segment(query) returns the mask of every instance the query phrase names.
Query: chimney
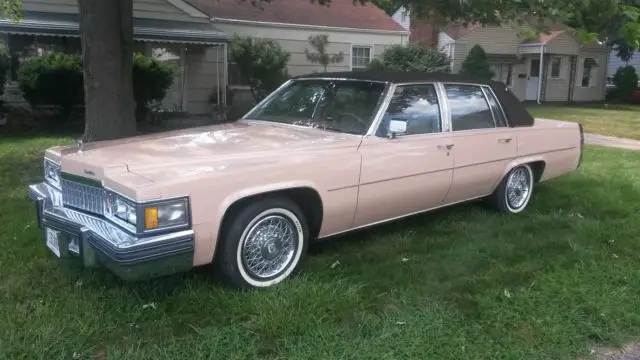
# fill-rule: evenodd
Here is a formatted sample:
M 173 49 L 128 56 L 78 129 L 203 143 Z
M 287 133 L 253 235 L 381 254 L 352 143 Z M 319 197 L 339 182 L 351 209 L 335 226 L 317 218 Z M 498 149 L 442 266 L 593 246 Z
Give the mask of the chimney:
M 438 44 L 438 31 L 437 26 L 433 25 L 422 19 L 418 19 L 411 15 L 410 35 L 409 42 L 414 43 L 420 44 L 427 47 L 433 48 L 437 48 Z

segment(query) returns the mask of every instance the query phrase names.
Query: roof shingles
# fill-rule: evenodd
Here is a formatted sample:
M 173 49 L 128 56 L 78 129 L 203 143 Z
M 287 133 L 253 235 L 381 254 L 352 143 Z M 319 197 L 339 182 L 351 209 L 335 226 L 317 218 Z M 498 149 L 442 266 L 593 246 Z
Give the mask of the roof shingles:
M 264 22 L 322 26 L 371 30 L 406 31 L 381 9 L 369 2 L 364 5 L 354 4 L 353 0 L 332 0 L 331 5 L 327 6 L 312 3 L 308 0 L 273 0 L 269 2 L 263 1 L 254 6 L 250 0 L 185 0 L 190 4 L 214 18 Z

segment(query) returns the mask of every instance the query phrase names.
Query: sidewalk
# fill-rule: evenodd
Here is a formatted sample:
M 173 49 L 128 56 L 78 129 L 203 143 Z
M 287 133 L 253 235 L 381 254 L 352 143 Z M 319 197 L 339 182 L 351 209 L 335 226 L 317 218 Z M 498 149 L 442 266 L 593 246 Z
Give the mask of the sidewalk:
M 585 143 L 587 144 L 614 147 L 635 150 L 640 150 L 640 141 L 631 139 L 619 138 L 618 137 L 606 136 L 595 134 L 585 133 Z
M 585 133 L 584 135 L 586 144 L 613 147 L 627 149 L 636 150 L 640 150 L 640 141 L 632 139 L 621 138 L 590 133 Z M 544 120 L 542 117 L 538 119 Z

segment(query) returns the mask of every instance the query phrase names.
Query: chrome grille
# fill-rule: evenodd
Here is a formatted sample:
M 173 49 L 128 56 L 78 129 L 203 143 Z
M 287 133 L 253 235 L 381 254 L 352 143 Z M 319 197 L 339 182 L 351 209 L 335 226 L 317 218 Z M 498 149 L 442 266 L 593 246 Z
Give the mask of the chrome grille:
M 63 205 L 72 207 L 89 212 L 102 215 L 104 212 L 104 205 L 105 193 L 103 189 L 98 187 L 84 184 L 64 179 L 61 182 Z

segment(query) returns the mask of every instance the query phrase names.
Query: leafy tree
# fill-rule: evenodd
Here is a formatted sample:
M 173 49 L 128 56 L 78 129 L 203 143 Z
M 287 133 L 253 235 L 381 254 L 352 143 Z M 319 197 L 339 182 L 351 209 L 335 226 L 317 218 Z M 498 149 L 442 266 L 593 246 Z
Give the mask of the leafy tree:
M 148 111 L 148 106 L 151 101 L 160 101 L 165 97 L 167 89 L 172 85 L 174 81 L 175 69 L 172 65 L 144 55 L 136 53 L 133 58 L 133 84 L 134 96 L 136 103 L 136 119 L 139 121 L 145 119 Z
M 490 80 L 495 74 L 491 69 L 485 52 L 480 45 L 474 45 L 469 52 L 469 53 L 463 62 L 461 67 L 460 74 L 479 78 L 484 79 Z
M 613 78 L 613 82 L 615 87 L 616 96 L 620 99 L 624 101 L 629 101 L 632 97 L 633 93 L 638 86 L 639 77 L 636 70 L 633 66 L 628 65 L 623 67 L 618 68 Z
M 397 2 L 393 0 L 372 0 L 370 1 L 388 14 L 389 15 L 393 15 L 398 9 L 400 7 L 396 5 Z
M 412 43 L 408 45 L 395 45 L 388 48 L 382 53 L 379 59 L 375 59 L 369 63 L 369 68 L 374 69 L 382 69 L 394 71 L 412 71 L 435 72 L 450 72 L 450 58 L 445 54 L 435 49 L 418 44 Z
M 230 51 L 230 61 L 234 62 L 238 66 L 240 74 L 244 81 L 248 83 L 255 101 L 259 101 L 284 82 L 288 76 L 286 69 L 290 56 L 276 41 L 268 39 L 249 37 L 234 35 L 231 42 Z
M 314 36 L 309 36 L 309 42 L 311 46 L 315 49 L 317 53 L 310 53 L 308 49 L 305 49 L 305 53 L 307 60 L 312 63 L 319 64 L 323 66 L 324 72 L 327 72 L 327 66 L 330 64 L 341 63 L 344 59 L 344 53 L 340 52 L 332 55 L 327 52 L 327 48 L 329 44 L 328 35 L 316 35 Z
M 640 48 L 640 0 L 602 0 L 592 1 L 582 0 L 570 5 L 563 4 L 568 8 L 562 22 L 575 30 L 576 34 L 584 41 L 601 40 L 616 51 L 618 56 L 624 61 L 630 60 L 635 49 Z
M 132 71 L 133 17 L 132 0 L 78 0 L 80 12 L 80 29 L 83 47 L 85 79 L 86 119 L 84 140 L 101 140 L 133 135 L 135 130 Z M 576 33 L 582 37 L 596 37 L 604 41 L 614 41 L 619 37 L 621 43 L 629 48 L 640 48 L 640 8 L 638 0 L 549 0 L 542 1 L 463 0 L 353 0 L 360 3 L 372 1 L 390 9 L 404 6 L 412 12 L 412 16 L 437 23 L 453 21 L 476 22 L 486 25 L 497 25 L 506 21 L 520 21 L 526 18 L 553 19 L 576 29 Z M 612 24 L 600 30 L 590 24 L 603 17 L 599 12 L 593 10 L 598 3 L 604 3 L 611 7 L 611 12 L 606 18 Z M 19 18 L 20 0 L 0 0 L 0 11 Z M 308 0 L 324 6 L 330 5 L 331 0 Z M 271 0 L 244 0 L 256 5 Z

